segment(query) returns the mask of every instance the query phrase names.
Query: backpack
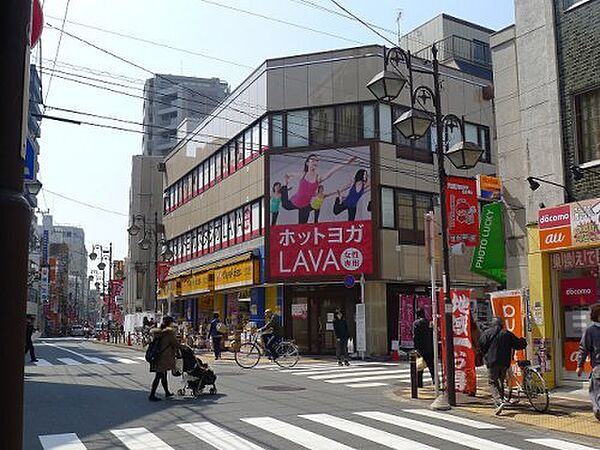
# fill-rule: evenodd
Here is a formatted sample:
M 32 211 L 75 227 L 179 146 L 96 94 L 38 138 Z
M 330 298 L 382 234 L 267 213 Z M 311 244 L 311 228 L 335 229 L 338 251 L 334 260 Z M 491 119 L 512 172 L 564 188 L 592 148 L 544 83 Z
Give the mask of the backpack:
M 149 344 L 146 350 L 145 356 L 145 360 L 149 363 L 151 364 L 155 362 L 164 349 L 163 350 L 159 350 L 159 348 L 160 338 L 158 339 L 153 339 Z

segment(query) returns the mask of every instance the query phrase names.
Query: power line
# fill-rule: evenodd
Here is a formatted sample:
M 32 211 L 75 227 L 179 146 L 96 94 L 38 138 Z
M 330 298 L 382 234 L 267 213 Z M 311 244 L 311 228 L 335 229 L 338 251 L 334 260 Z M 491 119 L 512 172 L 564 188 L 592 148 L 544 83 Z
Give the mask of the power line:
M 70 0 L 67 0 L 60 30 L 59 38 L 54 58 L 53 67 L 55 67 L 56 61 L 58 58 L 60 48 L 63 36 L 66 21 L 69 7 L 70 3 Z M 48 83 L 48 87 L 46 92 L 46 96 L 43 102 L 45 104 L 48 98 L 50 90 L 52 79 L 52 75 L 51 73 Z
M 81 205 L 90 208 L 112 214 L 121 216 L 128 217 L 128 214 L 126 214 L 98 206 L 88 203 L 82 201 L 56 192 L 51 191 L 44 187 L 42 187 L 42 191 L 61 198 Z
M 331 2 L 350 16 L 376 34 L 383 39 L 395 47 L 397 44 L 382 34 L 367 22 L 363 20 L 351 12 L 335 0 L 330 0 Z

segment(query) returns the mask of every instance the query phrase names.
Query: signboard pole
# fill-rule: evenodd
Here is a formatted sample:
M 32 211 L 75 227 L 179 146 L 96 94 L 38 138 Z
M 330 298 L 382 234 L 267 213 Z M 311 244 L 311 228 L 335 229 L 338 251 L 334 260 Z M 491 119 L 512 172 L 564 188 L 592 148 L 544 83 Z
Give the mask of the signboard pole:
M 425 229 L 426 235 L 426 242 L 428 242 L 429 246 L 428 258 L 430 266 L 431 291 L 433 330 L 433 347 L 434 365 L 433 369 L 435 397 L 439 397 L 439 359 L 438 336 L 438 309 L 436 287 L 436 264 L 435 260 L 434 219 L 433 212 L 427 212 L 425 216 L 426 225 Z
M 361 298 L 361 303 L 363 306 L 361 310 L 362 312 L 362 321 L 363 325 L 361 329 L 361 339 L 364 344 L 363 344 L 359 350 L 360 356 L 363 361 L 365 359 L 366 345 L 366 317 L 364 304 L 365 302 L 365 281 L 364 274 L 361 274 L 360 280 Z M 357 331 L 358 333 L 358 328 Z

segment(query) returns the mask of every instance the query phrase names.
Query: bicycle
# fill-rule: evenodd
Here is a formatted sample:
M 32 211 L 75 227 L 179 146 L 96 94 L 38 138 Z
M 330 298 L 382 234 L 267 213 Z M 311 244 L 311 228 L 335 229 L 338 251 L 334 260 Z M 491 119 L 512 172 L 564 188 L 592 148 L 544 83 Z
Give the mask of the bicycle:
M 549 407 L 549 393 L 544 379 L 538 366 L 532 366 L 530 360 L 520 360 L 516 362 L 523 374 L 523 380 L 521 383 L 513 372 L 512 366 L 509 370 L 506 382 L 507 386 L 507 392 L 506 399 L 508 403 L 515 404 L 519 403 L 522 392 L 527 397 L 532 407 L 537 411 L 542 413 L 547 411 Z
M 269 352 L 259 338 L 260 333 L 255 333 L 249 341 L 241 344 L 238 349 L 234 354 L 236 363 L 241 367 L 247 369 L 255 367 L 259 362 L 263 354 L 268 356 Z M 283 368 L 291 368 L 295 366 L 299 359 L 299 349 L 293 340 L 283 340 L 276 345 L 274 350 L 277 356 L 273 360 L 276 364 Z

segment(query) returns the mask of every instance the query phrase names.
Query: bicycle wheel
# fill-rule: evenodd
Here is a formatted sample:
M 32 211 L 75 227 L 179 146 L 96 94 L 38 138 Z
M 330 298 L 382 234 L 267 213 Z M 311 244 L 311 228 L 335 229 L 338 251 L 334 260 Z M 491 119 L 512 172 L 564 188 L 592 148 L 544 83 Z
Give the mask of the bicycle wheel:
M 241 345 L 239 351 L 235 352 L 235 360 L 238 365 L 243 368 L 251 368 L 257 365 L 260 359 L 261 355 L 260 348 L 254 343 L 248 342 Z
M 533 408 L 539 412 L 547 412 L 549 405 L 549 396 L 544 379 L 540 373 L 531 369 L 527 374 L 524 381 L 524 390 Z
M 275 360 L 276 364 L 283 368 L 290 368 L 294 367 L 297 363 L 299 359 L 299 350 L 297 346 L 293 343 L 289 342 L 282 342 L 277 346 L 275 350 L 278 356 Z

